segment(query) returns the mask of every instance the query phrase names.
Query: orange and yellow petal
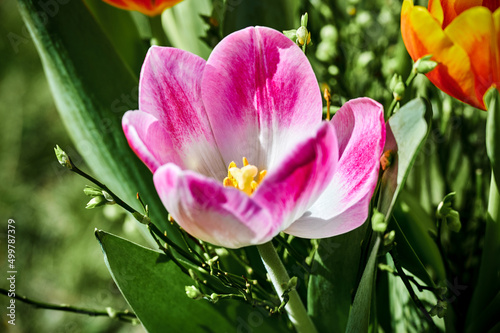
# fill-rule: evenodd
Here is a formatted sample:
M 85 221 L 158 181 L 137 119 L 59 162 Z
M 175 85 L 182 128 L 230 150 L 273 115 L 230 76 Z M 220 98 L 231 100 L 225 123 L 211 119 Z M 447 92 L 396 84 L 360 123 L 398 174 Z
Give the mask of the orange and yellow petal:
M 482 109 L 484 106 L 482 99 L 487 90 L 494 84 L 499 82 L 499 73 L 500 67 L 498 61 L 498 35 L 492 12 L 485 7 L 478 6 L 467 10 L 453 20 L 446 28 L 444 32 L 455 44 L 460 46 L 467 54 L 470 61 L 472 71 L 474 76 L 475 92 L 477 98 L 481 103 Z
M 182 1 L 183 0 L 102 0 L 105 2 L 113 6 L 126 10 L 137 11 L 149 16 L 153 16 L 160 15 L 164 10 L 173 6 Z
M 401 29 L 404 42 L 411 57 L 415 60 L 425 55 L 432 54 L 434 60 L 440 64 L 435 69 L 426 75 L 431 82 L 446 93 L 456 98 L 474 106 L 484 109 L 484 105 L 482 101 L 476 97 L 475 88 L 474 75 L 471 75 L 471 65 L 468 54 L 458 45 L 453 42 L 445 33 L 442 29 L 440 24 L 430 13 L 426 8 L 418 6 L 414 6 L 411 0 L 405 0 L 403 4 L 401 19 Z

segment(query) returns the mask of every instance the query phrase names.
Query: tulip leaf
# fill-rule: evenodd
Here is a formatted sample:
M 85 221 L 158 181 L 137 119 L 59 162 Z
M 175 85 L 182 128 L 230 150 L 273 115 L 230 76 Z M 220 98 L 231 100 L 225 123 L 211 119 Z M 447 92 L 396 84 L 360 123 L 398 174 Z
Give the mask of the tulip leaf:
M 488 108 L 488 113 L 486 129 L 486 143 L 487 153 L 490 160 L 496 183 L 500 185 L 500 145 L 499 141 L 500 133 L 500 92 L 495 88 L 491 88 L 487 93 L 485 97 L 485 102 Z
M 214 304 L 205 299 L 195 300 L 187 297 L 185 287 L 194 285 L 194 281 L 180 270 L 167 256 L 162 253 L 151 250 L 106 232 L 97 230 L 96 236 L 101 245 L 105 258 L 106 264 L 116 284 L 132 309 L 136 314 L 147 331 L 152 333 L 161 332 L 230 332 L 237 331 L 246 332 L 256 329 L 260 332 L 286 332 L 286 325 L 277 318 L 267 318 L 268 313 L 265 309 L 260 310 L 238 300 L 220 300 Z
M 357 263 L 361 262 L 362 251 L 361 243 L 366 233 L 368 224 L 365 223 L 362 227 L 356 229 L 345 234 L 321 240 L 313 262 L 308 287 L 308 311 L 319 331 L 345 332 L 349 313 L 355 288 L 358 281 L 358 274 L 359 268 Z
M 378 210 L 385 215 L 388 221 L 398 196 L 417 157 L 418 153 L 424 144 L 427 136 L 430 130 L 430 125 L 432 114 L 431 106 L 427 101 L 421 98 L 417 98 L 407 103 L 391 117 L 388 121 L 386 140 L 384 151 L 391 151 L 390 158 L 392 158 L 392 162 L 384 172 L 382 176 Z
M 149 206 L 153 221 L 163 230 L 167 230 L 171 239 L 180 240 L 178 230 L 165 220 L 166 212 L 156 193 L 149 170 L 142 164 L 129 147 L 121 127 L 121 119 L 124 112 L 130 109 L 136 109 L 138 102 L 138 85 L 137 76 L 131 72 L 82 1 L 50 2 L 51 7 L 47 7 L 47 3 L 36 0 L 19 0 L 20 11 L 34 41 L 39 54 L 60 115 L 69 133 L 81 156 L 70 155 L 77 165 L 83 158 L 92 170 L 94 176 L 109 187 L 117 195 L 133 207 L 140 210 L 140 206 L 135 197 L 138 191 Z
M 349 333 L 354 332 L 368 332 L 370 320 L 370 312 L 372 304 L 372 297 L 374 286 L 377 261 L 377 256 L 380 245 L 381 239 L 380 235 L 378 233 L 373 235 L 376 237 L 366 265 L 358 287 L 356 293 L 348 320 L 347 327 L 345 332 Z
M 130 12 L 116 8 L 100 0 L 83 0 L 90 10 L 92 14 L 115 48 L 119 55 L 134 74 L 138 77 L 146 54 L 149 47 L 149 41 L 145 40 L 141 37 L 132 17 Z
M 208 27 L 200 15 L 211 15 L 212 8 L 210 0 L 186 0 L 164 11 L 162 18 L 163 26 L 168 39 L 173 47 L 179 48 L 195 54 L 207 60 L 211 50 L 205 42 L 200 38 L 206 35 L 205 31 Z M 222 1 L 215 1 L 214 5 L 222 11 L 223 9 Z

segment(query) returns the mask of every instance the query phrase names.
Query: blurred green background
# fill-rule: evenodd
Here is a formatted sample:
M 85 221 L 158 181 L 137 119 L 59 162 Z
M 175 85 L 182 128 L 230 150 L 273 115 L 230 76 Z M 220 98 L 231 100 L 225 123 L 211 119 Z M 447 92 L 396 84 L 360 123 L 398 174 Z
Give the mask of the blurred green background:
M 37 52 L 18 12 L 16 0 L 7 0 L 0 3 L 0 163 L 0 217 L 0 265 L 1 287 L 7 288 L 7 222 L 9 218 L 16 220 L 16 293 L 33 299 L 56 304 L 65 304 L 102 310 L 108 307 L 124 311 L 128 306 L 116 287 L 105 265 L 100 247 L 93 234 L 96 227 L 127 237 L 133 241 L 145 242 L 136 230 L 134 222 L 125 221 L 125 216 L 118 208 L 109 206 L 104 209 L 84 210 L 88 199 L 81 190 L 88 182 L 60 166 L 55 157 L 53 148 L 56 143 L 66 150 L 83 170 L 89 170 L 74 149 L 56 110 Z M 9 325 L 5 315 L 9 297 L 0 295 L 1 320 L 0 331 L 21 332 L 143 332 L 141 325 L 135 326 L 105 317 L 95 317 L 58 311 L 38 309 L 16 300 L 16 326 Z

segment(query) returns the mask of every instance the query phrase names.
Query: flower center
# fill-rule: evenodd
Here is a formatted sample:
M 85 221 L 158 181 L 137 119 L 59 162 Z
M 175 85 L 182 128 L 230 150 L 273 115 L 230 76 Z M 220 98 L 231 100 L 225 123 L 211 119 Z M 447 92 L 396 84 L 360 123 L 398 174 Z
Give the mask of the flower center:
M 243 167 L 239 169 L 234 161 L 229 164 L 228 169 L 228 175 L 223 181 L 223 185 L 226 187 L 233 187 L 238 189 L 244 192 L 248 195 L 251 195 L 262 181 L 266 174 L 268 170 L 263 170 L 259 171 L 257 167 L 253 165 L 250 165 L 246 157 L 243 157 Z M 255 180 L 255 176 L 257 179 Z

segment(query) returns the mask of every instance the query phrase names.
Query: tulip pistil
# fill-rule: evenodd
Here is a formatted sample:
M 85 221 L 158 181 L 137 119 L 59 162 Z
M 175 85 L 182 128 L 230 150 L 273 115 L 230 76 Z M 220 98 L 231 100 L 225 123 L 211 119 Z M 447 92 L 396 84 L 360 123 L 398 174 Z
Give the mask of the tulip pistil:
M 243 167 L 239 169 L 234 161 L 229 164 L 228 169 L 228 175 L 223 181 L 223 185 L 226 187 L 233 187 L 238 189 L 244 192 L 248 195 L 251 195 L 262 181 L 266 174 L 268 170 L 261 170 L 260 173 L 256 166 L 249 164 L 248 160 L 243 156 Z

